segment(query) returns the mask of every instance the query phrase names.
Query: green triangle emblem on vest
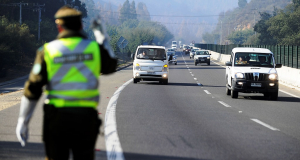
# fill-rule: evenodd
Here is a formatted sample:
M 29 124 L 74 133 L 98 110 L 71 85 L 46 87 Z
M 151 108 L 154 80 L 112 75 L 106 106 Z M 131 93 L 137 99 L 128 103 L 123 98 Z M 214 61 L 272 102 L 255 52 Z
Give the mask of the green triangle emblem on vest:
M 61 83 L 86 83 L 87 81 L 86 77 L 83 75 L 81 73 L 77 68 L 73 66 L 73 67 L 70 68 L 70 69 L 64 77 L 62 78 Z

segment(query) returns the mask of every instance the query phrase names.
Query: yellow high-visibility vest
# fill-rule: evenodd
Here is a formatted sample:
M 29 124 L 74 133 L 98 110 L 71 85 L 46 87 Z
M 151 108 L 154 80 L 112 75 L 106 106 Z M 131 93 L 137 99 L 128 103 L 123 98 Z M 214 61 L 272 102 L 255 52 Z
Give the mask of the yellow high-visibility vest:
M 101 59 L 99 45 L 94 41 L 83 39 L 79 37 L 73 37 L 71 38 L 64 38 L 53 41 L 44 45 L 45 61 L 47 66 L 48 84 L 46 89 L 47 97 L 48 104 L 51 104 L 58 108 L 67 107 L 91 107 L 96 108 L 98 104 L 99 99 L 98 82 L 98 78 L 100 74 Z

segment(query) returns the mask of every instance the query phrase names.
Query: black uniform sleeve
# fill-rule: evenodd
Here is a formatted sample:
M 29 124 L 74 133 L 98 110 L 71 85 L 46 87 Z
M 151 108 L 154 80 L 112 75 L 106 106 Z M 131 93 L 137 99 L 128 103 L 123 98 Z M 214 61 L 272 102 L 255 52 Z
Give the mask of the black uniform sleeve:
M 116 72 L 117 64 L 117 59 L 114 59 L 116 58 L 110 56 L 107 50 L 101 45 L 99 45 L 101 56 L 101 73 L 104 74 L 110 74 Z
M 42 47 L 38 49 L 37 52 L 34 64 L 29 76 L 29 79 L 25 82 L 24 91 L 24 96 L 30 99 L 36 100 L 39 99 L 43 91 L 43 86 L 47 84 L 48 83 L 47 76 L 47 72 L 46 63 L 44 59 L 44 51 L 43 47 Z

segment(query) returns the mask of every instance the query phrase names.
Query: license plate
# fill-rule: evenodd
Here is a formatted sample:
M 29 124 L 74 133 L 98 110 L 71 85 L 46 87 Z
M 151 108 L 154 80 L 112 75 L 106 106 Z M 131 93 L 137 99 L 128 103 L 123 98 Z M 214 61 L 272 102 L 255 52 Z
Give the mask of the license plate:
M 201 61 L 204 61 L 204 59 L 201 59 Z
M 154 75 L 156 73 L 154 72 L 149 71 L 151 72 L 149 72 L 148 70 L 147 74 Z
M 261 87 L 261 83 L 251 83 L 251 86 L 254 87 Z

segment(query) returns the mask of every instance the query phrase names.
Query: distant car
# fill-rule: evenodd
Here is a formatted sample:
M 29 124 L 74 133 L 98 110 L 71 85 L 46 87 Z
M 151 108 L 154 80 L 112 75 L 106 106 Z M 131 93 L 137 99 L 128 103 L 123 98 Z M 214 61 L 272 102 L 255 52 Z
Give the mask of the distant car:
M 135 53 L 132 57 L 134 59 L 133 64 L 133 83 L 136 83 L 142 81 L 158 81 L 163 84 L 168 84 L 169 68 L 169 66 L 165 47 L 160 46 L 146 45 L 139 45 Z
M 197 51 L 201 50 L 197 48 L 194 49 L 191 49 L 190 55 L 190 59 L 192 59 L 194 56 L 196 52 Z
M 169 64 L 171 63 L 175 63 L 173 64 L 177 65 L 177 55 L 174 55 L 176 54 L 171 51 L 167 51 L 167 53 Z
M 185 54 L 185 55 L 189 54 L 189 53 L 191 50 L 192 49 L 188 46 L 183 46 L 183 51 Z
M 176 51 L 175 53 L 175 49 L 171 48 L 170 48 L 166 50 L 168 51 L 166 52 L 172 52 L 175 56 Z
M 208 50 L 199 50 L 198 52 L 197 50 L 194 56 L 194 61 L 196 67 L 198 63 L 207 63 L 207 65 L 210 65 L 210 55 L 211 55 Z
M 180 49 L 184 48 L 183 47 L 183 45 L 180 45 Z

